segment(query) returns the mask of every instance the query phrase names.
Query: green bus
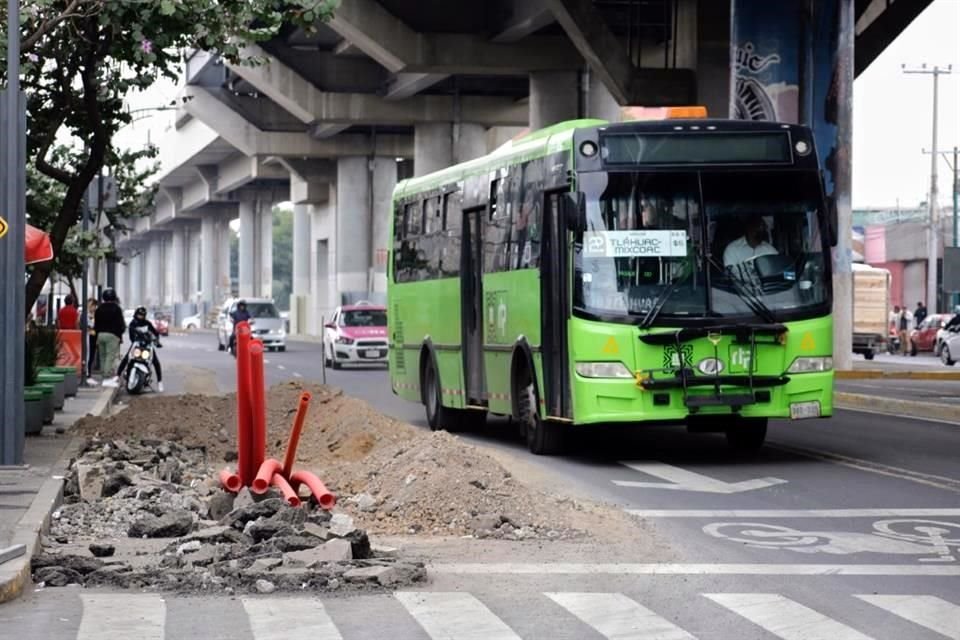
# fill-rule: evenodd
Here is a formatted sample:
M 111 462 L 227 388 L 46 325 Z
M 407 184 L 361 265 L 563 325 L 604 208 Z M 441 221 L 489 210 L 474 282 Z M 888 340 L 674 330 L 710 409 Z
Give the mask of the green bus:
M 595 120 L 568 121 L 527 135 L 486 156 L 398 184 L 394 192 L 388 277 L 390 374 L 394 394 L 424 404 L 430 427 L 452 431 L 480 426 L 489 414 L 511 416 L 521 425 L 531 452 L 555 453 L 569 429 L 611 424 L 678 423 L 693 431 L 724 432 L 733 447 L 756 450 L 765 441 L 768 418 L 829 418 L 833 409 L 831 246 L 836 245 L 836 215 L 827 205 L 814 139 L 809 128 L 779 123 L 699 119 L 611 123 Z

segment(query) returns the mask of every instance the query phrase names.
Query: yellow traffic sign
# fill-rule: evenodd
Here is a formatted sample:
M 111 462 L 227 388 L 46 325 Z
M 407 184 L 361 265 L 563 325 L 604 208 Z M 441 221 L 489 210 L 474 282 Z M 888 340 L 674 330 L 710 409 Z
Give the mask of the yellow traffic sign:
M 0 217 L 0 238 L 5 236 L 9 228 L 8 224 L 3 217 Z

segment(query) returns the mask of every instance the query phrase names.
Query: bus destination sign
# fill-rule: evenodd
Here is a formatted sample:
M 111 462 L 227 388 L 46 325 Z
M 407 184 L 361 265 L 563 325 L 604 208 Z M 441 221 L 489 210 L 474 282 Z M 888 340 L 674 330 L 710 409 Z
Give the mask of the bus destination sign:
M 584 232 L 583 256 L 587 258 L 667 257 L 682 257 L 687 255 L 687 235 L 685 230 L 628 230 L 624 231 L 602 231 Z

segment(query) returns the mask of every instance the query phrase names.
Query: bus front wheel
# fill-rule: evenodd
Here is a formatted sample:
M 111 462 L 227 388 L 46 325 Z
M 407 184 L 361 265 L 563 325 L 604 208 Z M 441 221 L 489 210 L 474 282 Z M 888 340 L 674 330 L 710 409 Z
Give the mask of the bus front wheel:
M 562 447 L 562 440 L 561 425 L 553 422 L 543 420 L 538 409 L 534 384 L 530 382 L 520 390 L 518 398 L 518 406 L 520 422 L 523 426 L 527 445 L 529 450 L 536 455 L 551 455 L 559 452 Z
M 738 417 L 734 419 L 734 424 L 725 431 L 728 444 L 735 449 L 740 451 L 751 452 L 757 451 L 763 446 L 767 432 L 767 418 L 748 418 Z

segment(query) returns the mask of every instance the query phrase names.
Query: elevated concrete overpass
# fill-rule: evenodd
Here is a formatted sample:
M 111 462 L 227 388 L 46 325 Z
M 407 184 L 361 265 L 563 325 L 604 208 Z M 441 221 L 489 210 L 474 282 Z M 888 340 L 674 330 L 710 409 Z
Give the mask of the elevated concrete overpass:
M 714 116 L 809 118 L 801 103 L 790 109 L 748 93 L 756 81 L 740 82 L 751 60 L 781 60 L 780 51 L 764 57 L 738 30 L 738 20 L 762 0 L 491 0 L 483 3 L 436 0 L 346 0 L 332 21 L 309 32 L 292 27 L 245 53 L 264 63 L 256 66 L 228 64 L 209 52 L 195 51 L 186 59 L 182 104 L 170 137 L 160 142 L 160 192 L 154 213 L 119 241 L 125 261 L 117 266 L 115 283 L 125 304 L 165 308 L 188 302 L 209 310 L 231 294 L 228 223 L 240 219 L 239 296 L 272 296 L 272 205 L 286 200 L 294 203 L 293 272 L 291 318 L 294 332 L 318 333 L 321 319 L 347 296 L 374 296 L 384 291 L 389 199 L 397 180 L 483 155 L 524 130 L 579 117 L 621 120 L 621 105 L 703 104 Z M 825 17 L 829 28 L 854 20 L 855 48 L 835 40 L 832 51 L 858 75 L 932 0 L 833 0 L 837 13 Z M 822 50 L 826 32 L 807 29 L 809 51 Z M 793 0 L 802 23 L 820 2 Z M 799 93 L 812 80 L 801 73 Z

